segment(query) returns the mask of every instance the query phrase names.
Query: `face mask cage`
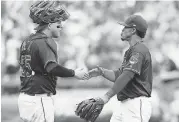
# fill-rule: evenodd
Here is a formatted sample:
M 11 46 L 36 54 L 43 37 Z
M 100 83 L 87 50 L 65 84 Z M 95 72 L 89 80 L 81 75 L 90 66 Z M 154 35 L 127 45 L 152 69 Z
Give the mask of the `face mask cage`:
M 57 9 L 55 6 L 54 1 L 49 1 L 51 2 L 46 1 L 44 2 L 40 1 L 42 2 L 37 2 L 37 3 L 31 6 L 30 11 L 30 16 L 34 22 L 39 24 L 40 22 L 49 23 L 54 23 L 60 21 L 64 21 L 68 19 L 70 15 L 63 6 L 59 6 Z

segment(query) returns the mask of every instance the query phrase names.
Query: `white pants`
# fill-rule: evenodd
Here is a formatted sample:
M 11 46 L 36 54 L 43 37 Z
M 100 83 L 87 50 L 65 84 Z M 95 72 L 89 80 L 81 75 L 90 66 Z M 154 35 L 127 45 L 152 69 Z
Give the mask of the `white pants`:
M 118 105 L 120 106 L 116 106 L 112 116 L 110 122 L 148 122 L 150 118 L 152 109 L 151 101 L 150 98 L 146 97 L 137 97 L 139 98 L 130 99 L 124 100 L 126 101 L 120 102 L 122 103 Z
M 20 116 L 21 119 L 25 122 L 54 122 L 54 100 L 53 96 L 48 96 L 45 94 L 38 95 L 34 96 L 32 96 L 22 93 L 20 93 L 18 100 L 18 105 Z

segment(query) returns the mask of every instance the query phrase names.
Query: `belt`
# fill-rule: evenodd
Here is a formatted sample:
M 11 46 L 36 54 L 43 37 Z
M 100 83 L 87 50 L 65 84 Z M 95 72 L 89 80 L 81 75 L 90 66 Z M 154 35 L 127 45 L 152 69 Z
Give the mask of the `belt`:
M 138 98 L 150 98 L 147 96 L 138 96 L 140 97 L 128 98 L 126 99 L 121 101 L 122 103 L 127 101 L 130 100 Z
M 37 94 L 30 93 L 20 92 L 26 94 L 30 96 L 52 96 L 53 94 L 54 93 L 49 93 Z

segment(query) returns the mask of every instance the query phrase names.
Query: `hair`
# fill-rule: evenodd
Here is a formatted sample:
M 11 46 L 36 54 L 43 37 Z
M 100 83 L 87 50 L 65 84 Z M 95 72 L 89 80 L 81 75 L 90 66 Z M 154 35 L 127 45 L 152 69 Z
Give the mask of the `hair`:
M 147 32 L 142 32 L 136 29 L 136 35 L 137 35 L 142 38 L 144 38 L 146 33 Z

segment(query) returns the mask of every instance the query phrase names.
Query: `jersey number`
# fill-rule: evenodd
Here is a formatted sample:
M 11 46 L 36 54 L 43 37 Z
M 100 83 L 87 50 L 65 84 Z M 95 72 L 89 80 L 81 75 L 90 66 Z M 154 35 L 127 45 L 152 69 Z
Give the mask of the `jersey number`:
M 21 58 L 20 62 L 21 66 L 22 70 L 21 68 L 22 77 L 30 77 L 32 73 L 32 70 L 30 64 L 31 60 L 31 56 L 29 55 L 22 55 Z

